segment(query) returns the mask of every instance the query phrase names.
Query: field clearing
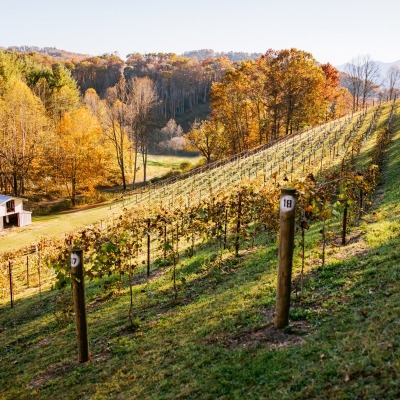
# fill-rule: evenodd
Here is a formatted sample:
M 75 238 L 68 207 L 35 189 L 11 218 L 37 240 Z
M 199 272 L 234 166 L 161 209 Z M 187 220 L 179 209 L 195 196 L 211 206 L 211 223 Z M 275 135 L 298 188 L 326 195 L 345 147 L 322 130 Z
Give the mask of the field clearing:
M 88 209 L 76 210 L 45 216 L 33 216 L 32 220 L 32 224 L 22 228 L 12 228 L 0 233 L 0 245 L 1 251 L 9 251 L 18 248 L 28 246 L 38 241 L 42 238 L 57 237 L 83 228 L 94 223 L 98 223 L 103 220 L 113 218 L 113 216 L 117 217 L 120 213 L 122 209 L 121 205 L 116 201 L 111 203 L 97 206 Z
M 197 164 L 202 158 L 201 156 L 185 156 L 163 155 L 149 155 L 147 165 L 147 178 L 150 179 L 156 177 L 162 176 L 166 174 L 172 170 L 179 170 L 182 163 L 190 163 L 192 166 Z M 143 169 L 139 162 L 139 168 L 137 172 L 137 181 L 139 182 L 143 180 Z
M 104 204 L 89 206 L 85 206 L 69 211 L 43 216 L 38 216 L 32 215 L 32 224 L 22 228 L 13 228 L 0 232 L 0 252 L 8 251 L 28 246 L 38 241 L 42 238 L 58 237 L 83 228 L 90 225 L 104 221 L 111 221 L 116 218 L 121 214 L 126 202 L 123 195 L 120 193 L 115 195 L 115 199 Z M 172 170 L 178 170 L 182 163 L 189 163 L 194 165 L 200 161 L 201 156 L 190 157 L 155 155 L 149 155 L 148 161 L 149 165 L 148 170 L 148 177 L 161 176 Z M 139 169 L 137 181 L 143 180 L 143 173 Z

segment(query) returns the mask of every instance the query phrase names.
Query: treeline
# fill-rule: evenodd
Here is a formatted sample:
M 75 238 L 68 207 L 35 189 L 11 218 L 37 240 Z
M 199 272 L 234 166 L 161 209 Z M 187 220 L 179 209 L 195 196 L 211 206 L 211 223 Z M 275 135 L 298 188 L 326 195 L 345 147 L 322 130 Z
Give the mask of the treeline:
M 19 54 L 11 52 L 0 52 L 0 192 L 18 196 L 36 193 L 44 194 L 65 193 L 74 201 L 78 187 L 92 188 L 100 179 L 106 165 L 108 147 L 101 133 L 101 129 L 97 121 L 83 104 L 78 87 L 69 70 L 62 64 L 47 65 L 36 55 Z
M 126 187 L 127 179 L 131 179 L 137 169 L 137 153 L 147 156 L 149 137 L 149 122 L 157 100 L 154 85 L 150 78 L 135 78 L 128 81 L 120 79 L 116 85 L 107 89 L 105 99 L 100 99 L 94 89 L 87 89 L 85 96 L 81 96 L 78 86 L 69 69 L 63 64 L 46 64 L 37 55 L 0 52 L 0 137 L 2 143 L 0 147 L 0 192 L 19 196 L 27 194 L 38 199 L 55 196 L 67 196 L 74 206 L 78 195 L 84 192 L 95 197 L 95 187 L 100 184 L 121 183 Z
M 204 59 L 200 61 L 196 59 L 177 55 L 173 53 L 151 53 L 145 54 L 136 53 L 128 55 L 125 63 L 119 57 L 113 54 L 108 54 L 101 56 L 88 58 L 76 64 L 72 63 L 68 65 L 81 90 L 82 94 L 92 87 L 100 97 L 104 98 L 107 88 L 114 86 L 122 77 L 127 80 L 137 77 L 148 77 L 154 82 L 159 102 L 157 109 L 158 116 L 166 120 L 183 114 L 197 105 L 208 103 L 208 98 L 212 83 L 221 79 L 225 72 L 232 67 L 232 63 L 225 57 Z
M 330 64 L 320 65 L 309 53 L 294 49 L 288 50 L 270 50 L 257 60 L 244 61 L 227 71 L 220 82 L 213 82 L 210 96 L 212 113 L 209 119 L 198 124 L 194 128 L 187 136 L 191 146 L 201 152 L 208 161 L 228 155 L 240 152 L 292 133 L 341 116 L 352 110 L 352 100 L 348 90 L 340 87 L 339 71 Z
M 329 64 L 319 65 L 309 53 L 293 49 L 280 51 L 270 50 L 257 60 L 244 61 L 234 64 L 227 57 L 198 59 L 163 53 L 145 54 L 131 54 L 125 63 L 115 54 L 56 64 L 53 59 L 35 54 L 19 54 L 12 52 L 0 52 L 0 133 L 3 143 L 0 149 L 0 192 L 18 194 L 68 195 L 73 205 L 82 190 L 93 194 L 96 186 L 102 184 L 122 184 L 123 188 L 137 180 L 137 171 L 140 165 L 146 182 L 147 155 L 156 144 L 163 148 L 195 149 L 203 154 L 207 161 L 233 154 L 342 115 L 351 109 L 351 97 L 347 90 L 339 87 L 338 71 Z M 195 123 L 191 132 L 183 136 L 182 129 L 173 119 L 199 104 L 211 100 L 211 113 L 209 119 Z
M 231 62 L 239 62 L 251 59 L 256 60 L 262 56 L 262 53 L 235 52 L 231 51 L 227 52 L 216 52 L 211 49 L 203 49 L 199 50 L 187 51 L 183 53 L 183 56 L 191 58 L 195 58 L 199 60 L 214 58 L 220 58 L 224 57 L 228 58 Z
M 0 47 L 0 50 L 22 53 L 37 53 L 54 58 L 57 62 L 70 60 L 71 59 L 80 60 L 88 57 L 88 55 L 81 54 L 58 49 L 54 47 L 47 47 L 31 46 L 25 45 L 23 46 L 10 46 L 5 49 Z

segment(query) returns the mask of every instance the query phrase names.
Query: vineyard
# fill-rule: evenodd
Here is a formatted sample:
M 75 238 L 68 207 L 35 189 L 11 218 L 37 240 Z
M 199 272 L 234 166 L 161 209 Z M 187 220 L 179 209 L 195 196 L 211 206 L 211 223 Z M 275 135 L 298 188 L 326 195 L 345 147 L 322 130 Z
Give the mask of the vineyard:
M 112 274 L 131 273 L 144 263 L 149 277 L 152 263 L 176 264 L 182 252 L 192 256 L 200 243 L 218 243 L 222 252 L 231 249 L 237 257 L 241 249 L 253 244 L 259 234 L 275 237 L 278 225 L 278 200 L 282 186 L 293 186 L 299 190 L 299 228 L 308 226 L 311 220 L 316 218 L 326 220 L 333 214 L 344 213 L 344 225 L 351 214 L 355 219 L 362 211 L 375 187 L 381 148 L 387 141 L 391 123 L 395 110 L 395 103 L 375 107 L 307 131 L 298 133 L 284 139 L 236 156 L 228 160 L 203 167 L 180 178 L 147 187 L 136 193 L 130 193 L 124 196 L 120 213 L 95 225 L 58 239 L 45 238 L 27 248 L 1 254 L 2 276 L 2 298 L 7 297 L 10 269 L 15 271 L 13 275 L 14 295 L 24 291 L 29 284 L 39 287 L 56 279 L 56 286 L 65 286 L 69 281 L 69 255 L 72 248 L 79 247 L 84 250 L 88 262 L 86 274 L 92 279 Z M 30 281 L 30 266 L 35 272 L 36 282 Z M 363 158 L 359 158 L 361 150 L 366 148 Z
M 295 295 L 300 299 L 306 295 L 307 274 L 312 266 L 326 267 L 331 246 L 341 247 L 349 243 L 350 229 L 358 225 L 372 203 L 374 192 L 378 184 L 385 152 L 390 142 L 399 117 L 399 102 L 381 104 L 303 132 L 297 133 L 256 149 L 204 167 L 164 182 L 152 184 L 123 196 L 121 211 L 110 218 L 60 238 L 44 238 L 28 247 L 0 253 L 0 297 L 3 307 L 13 306 L 17 309 L 27 296 L 48 296 L 50 287 L 58 289 L 53 313 L 58 324 L 73 335 L 73 328 L 69 328 L 71 312 L 68 290 L 71 284 L 70 267 L 70 253 L 73 248 L 83 249 L 89 297 L 98 321 L 100 314 L 95 306 L 117 298 L 119 310 L 127 322 L 117 329 L 120 334 L 145 334 L 154 326 L 146 320 L 157 315 L 158 324 L 163 324 L 161 315 L 170 313 L 166 307 L 184 306 L 201 297 L 205 285 L 211 285 L 216 293 L 225 275 L 242 274 L 238 279 L 244 287 L 255 278 L 250 274 L 261 275 L 260 268 L 253 272 L 245 270 L 247 257 L 255 249 L 266 257 L 257 261 L 262 267 L 267 259 L 269 264 L 276 265 L 276 246 L 279 223 L 279 195 L 282 187 L 295 187 L 297 192 Z M 248 315 L 239 305 L 238 317 L 251 318 L 251 324 L 258 325 L 260 316 L 251 311 Z M 18 321 L 11 315 L 9 325 L 15 333 L 14 345 L 18 345 Z M 274 291 L 274 277 L 270 277 L 266 291 L 271 295 Z M 174 316 L 176 325 L 185 324 L 187 315 Z M 106 398 L 107 393 L 99 388 L 92 398 Z M 294 320 L 308 311 L 299 307 L 292 316 Z M 209 339 L 209 327 L 204 326 L 199 334 Z M 119 343 L 121 354 L 127 355 L 129 346 Z M 164 377 L 159 391 L 165 391 L 168 379 Z M 98 336 L 94 341 L 97 346 L 107 347 Z M 242 304 L 250 307 L 248 298 L 240 296 Z M 169 344 L 175 341 L 164 333 L 163 338 Z M 228 286 L 234 288 L 239 284 L 232 278 Z M 209 317 L 214 320 L 225 316 L 216 314 Z M 185 398 L 185 390 L 181 387 L 180 398 Z M 173 335 L 173 329 L 167 326 L 165 331 Z M 245 323 L 236 321 L 235 329 Z M 38 387 L 31 385 L 33 395 Z M 152 349 L 148 347 L 142 351 L 149 353 Z M 310 244 L 311 236 L 316 248 Z M 30 326 L 29 335 L 34 335 Z M 195 267 L 200 269 L 192 274 Z M 159 287 L 154 286 L 159 279 Z

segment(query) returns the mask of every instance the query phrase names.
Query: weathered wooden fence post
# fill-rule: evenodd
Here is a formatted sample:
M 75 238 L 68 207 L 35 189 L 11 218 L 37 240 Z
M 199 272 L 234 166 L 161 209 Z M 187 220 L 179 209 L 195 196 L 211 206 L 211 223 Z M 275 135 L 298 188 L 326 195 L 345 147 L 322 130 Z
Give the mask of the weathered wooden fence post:
M 292 188 L 282 188 L 280 202 L 280 234 L 278 260 L 278 271 L 277 290 L 276 301 L 275 322 L 274 324 L 276 329 L 281 329 L 288 325 L 289 319 L 289 315 L 291 288 L 291 282 L 292 266 L 294 242 L 295 214 L 296 198 L 296 190 Z
M 29 289 L 29 257 L 27 254 L 26 259 L 26 274 L 27 286 Z
M 8 264 L 9 275 L 9 279 L 10 297 L 10 305 L 12 309 L 14 306 L 13 286 L 13 282 L 12 271 L 11 261 L 9 261 Z
M 147 277 L 150 277 L 150 270 L 151 252 L 151 231 L 150 233 L 151 225 L 151 221 L 149 218 L 147 221 Z
M 75 317 L 78 343 L 78 352 L 79 362 L 83 363 L 89 360 L 89 353 L 88 338 L 86 312 L 84 279 L 83 256 L 83 251 L 80 249 L 74 249 L 71 253 L 71 271 L 73 292 Z

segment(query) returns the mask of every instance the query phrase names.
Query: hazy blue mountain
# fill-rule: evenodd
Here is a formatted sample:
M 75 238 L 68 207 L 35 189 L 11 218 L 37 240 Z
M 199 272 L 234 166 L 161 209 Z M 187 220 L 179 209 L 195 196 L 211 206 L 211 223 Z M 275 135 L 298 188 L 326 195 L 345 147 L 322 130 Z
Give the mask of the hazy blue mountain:
M 400 69 L 400 60 L 388 63 L 383 62 L 374 60 L 375 63 L 379 66 L 380 70 L 380 83 L 384 85 L 385 84 L 385 80 L 387 76 L 387 73 L 389 69 L 392 65 L 397 65 Z M 343 65 L 336 66 L 336 67 L 339 71 L 346 72 L 346 65 L 348 64 L 341 64 Z

